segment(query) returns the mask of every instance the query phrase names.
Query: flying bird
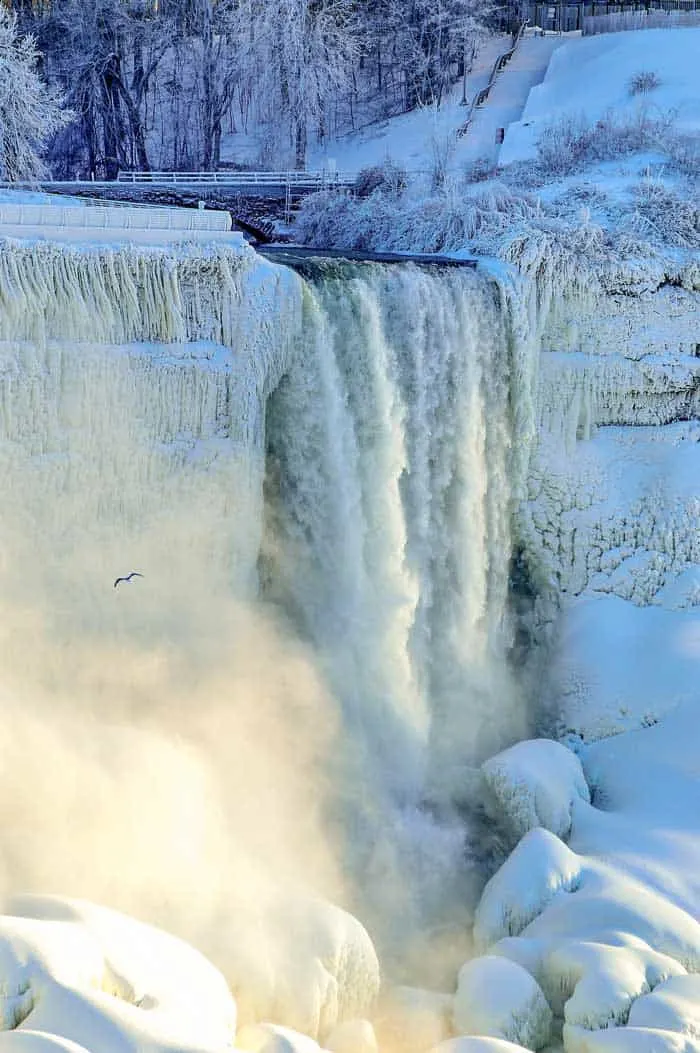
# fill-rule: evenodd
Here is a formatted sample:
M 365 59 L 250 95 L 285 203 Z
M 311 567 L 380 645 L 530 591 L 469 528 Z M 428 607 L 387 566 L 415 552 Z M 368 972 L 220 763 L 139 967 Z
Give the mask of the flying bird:
M 130 582 L 135 577 L 144 577 L 144 575 L 135 571 L 131 571 L 128 575 L 119 577 L 114 581 L 114 588 L 117 588 L 120 582 Z

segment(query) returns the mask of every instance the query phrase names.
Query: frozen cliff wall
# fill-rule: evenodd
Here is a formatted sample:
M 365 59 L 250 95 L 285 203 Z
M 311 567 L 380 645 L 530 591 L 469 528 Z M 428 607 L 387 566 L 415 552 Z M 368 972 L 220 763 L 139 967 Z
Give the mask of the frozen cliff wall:
M 552 682 L 553 706 L 563 708 L 557 719 L 560 727 L 595 736 L 650 721 L 693 694 L 694 662 L 691 641 L 697 611 L 700 546 L 697 527 L 700 468 L 700 296 L 689 276 L 695 265 L 691 257 L 680 268 L 688 280 L 682 284 L 633 274 L 609 274 L 608 288 L 557 302 L 542 335 L 538 393 L 538 439 L 530 467 L 527 500 L 521 509 L 524 537 L 542 586 L 539 617 L 557 625 L 559 654 Z

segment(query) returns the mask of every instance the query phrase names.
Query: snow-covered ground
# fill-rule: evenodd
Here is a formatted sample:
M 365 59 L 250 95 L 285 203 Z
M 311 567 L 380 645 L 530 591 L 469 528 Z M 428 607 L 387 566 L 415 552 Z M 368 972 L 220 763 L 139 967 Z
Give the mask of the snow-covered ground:
M 436 151 L 447 151 L 449 170 L 456 172 L 478 159 L 495 160 L 497 155 L 496 130 L 519 118 L 527 100 L 530 88 L 544 77 L 551 54 L 567 38 L 554 34 L 541 37 L 528 33 L 510 63 L 499 73 L 488 105 L 476 111 L 473 123 L 465 137 L 454 138 L 456 132 L 464 124 L 472 98 L 487 85 L 495 60 L 510 47 L 511 37 L 499 36 L 488 39 L 480 51 L 465 84 L 454 84 L 439 108 L 428 106 L 392 119 L 374 123 L 356 133 L 349 134 L 322 149 L 318 147 L 311 151 L 308 165 L 310 169 L 328 167 L 329 160 L 339 171 L 356 172 L 365 167 L 380 164 L 389 159 L 402 165 L 411 173 L 423 172 L 429 169 Z
M 498 158 L 501 165 L 536 157 L 536 141 L 545 125 L 563 116 L 576 118 L 584 117 L 592 123 L 606 118 L 612 113 L 619 119 L 626 116 L 633 120 L 643 109 L 659 114 L 673 112 L 675 126 L 682 132 L 700 134 L 700 99 L 698 95 L 698 56 L 700 52 L 700 28 L 670 31 L 661 29 L 641 32 L 616 33 L 573 40 L 554 53 L 543 82 L 531 90 L 521 118 L 509 126 Z M 646 90 L 634 91 L 635 79 L 646 73 L 654 75 L 659 84 Z

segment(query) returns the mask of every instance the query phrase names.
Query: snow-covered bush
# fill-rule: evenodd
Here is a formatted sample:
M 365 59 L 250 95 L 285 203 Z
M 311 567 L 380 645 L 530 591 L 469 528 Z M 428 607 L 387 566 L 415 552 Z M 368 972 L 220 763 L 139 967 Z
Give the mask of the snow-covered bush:
M 637 114 L 617 116 L 610 111 L 593 125 L 584 115 L 566 115 L 544 127 L 537 141 L 538 173 L 543 182 L 546 177 L 567 175 L 592 164 L 649 149 L 662 149 L 668 139 L 672 116 L 655 114 L 641 107 Z
M 382 164 L 366 167 L 359 172 L 353 188 L 356 195 L 361 198 L 366 198 L 376 191 L 381 190 L 394 193 L 398 193 L 407 187 L 407 175 L 405 170 L 390 159 L 386 159 Z
M 12 181 L 37 178 L 46 171 L 39 155 L 40 148 L 49 137 L 72 118 L 72 114 L 62 110 L 60 97 L 44 85 L 37 71 L 39 53 L 31 36 L 20 38 L 16 35 L 16 17 L 0 6 L 0 178 Z
M 629 228 L 635 232 L 652 239 L 692 249 L 700 249 L 700 200 L 697 195 L 692 199 L 679 196 L 672 188 L 662 183 L 645 181 L 634 188 L 635 207 L 629 222 Z
M 477 243 L 485 251 L 493 252 L 499 239 L 511 228 L 517 228 L 541 215 L 540 203 L 532 195 L 512 190 L 503 184 L 496 182 L 470 189 L 450 186 L 438 194 L 421 196 L 377 190 L 368 197 L 358 200 L 343 194 L 324 192 L 308 196 L 302 204 L 297 221 L 298 238 L 305 243 L 316 247 L 333 246 L 350 250 L 380 250 L 441 252 L 462 250 L 468 243 Z
M 634 96 L 648 93 L 661 85 L 661 81 L 658 75 L 653 70 L 640 70 L 631 77 L 628 83 L 628 91 L 629 95 Z

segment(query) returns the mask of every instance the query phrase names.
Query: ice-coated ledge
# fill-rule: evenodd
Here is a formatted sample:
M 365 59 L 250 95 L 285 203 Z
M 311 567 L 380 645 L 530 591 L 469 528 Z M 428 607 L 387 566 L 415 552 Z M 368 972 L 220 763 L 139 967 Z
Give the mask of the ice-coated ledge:
M 10 203 L 0 203 L 0 233 L 4 227 L 28 226 L 33 227 L 53 227 L 146 230 L 231 231 L 230 213 L 223 211 L 143 206 L 139 207 L 123 206 L 94 206 Z

